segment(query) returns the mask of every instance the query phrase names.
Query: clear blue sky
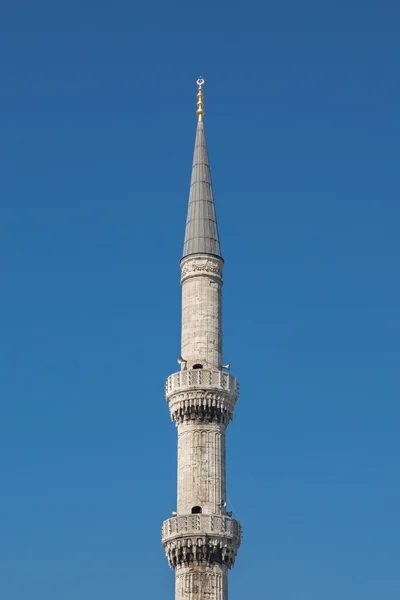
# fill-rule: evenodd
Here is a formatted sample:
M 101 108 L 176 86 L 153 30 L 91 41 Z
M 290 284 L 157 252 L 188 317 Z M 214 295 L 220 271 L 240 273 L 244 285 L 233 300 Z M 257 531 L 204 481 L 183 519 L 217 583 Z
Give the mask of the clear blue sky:
M 400 597 L 399 368 L 400 349 L 399 268 L 400 7 L 396 1 L 193 3 L 71 0 L 63 3 L 4 0 L 0 9 L 1 90 L 0 97 L 1 212 L 0 225 L 1 309 L 0 316 L 0 596 L 6 600 L 173 599 L 173 573 L 168 569 L 160 541 L 160 524 L 175 508 L 176 433 L 163 396 L 164 379 L 178 368 L 180 313 L 179 259 L 182 247 L 195 128 L 196 78 L 205 76 L 206 127 L 223 251 L 226 262 L 224 296 L 225 358 L 240 381 L 241 397 L 228 439 L 228 498 L 244 529 L 243 545 L 230 579 L 230 599 L 319 600 L 396 600 Z

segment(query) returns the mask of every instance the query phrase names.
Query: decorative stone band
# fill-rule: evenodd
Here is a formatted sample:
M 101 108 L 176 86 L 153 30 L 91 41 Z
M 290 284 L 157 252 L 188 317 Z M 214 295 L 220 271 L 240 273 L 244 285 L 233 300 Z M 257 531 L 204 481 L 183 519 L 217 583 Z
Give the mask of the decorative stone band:
M 222 278 L 223 260 L 219 258 L 208 255 L 191 255 L 181 260 L 181 284 L 188 278 L 198 276 L 208 276 L 220 281 L 222 284 Z
M 192 420 L 200 422 L 218 422 L 227 424 L 231 419 L 239 391 L 238 383 L 235 377 L 223 371 L 196 369 L 195 370 L 181 371 L 172 375 L 167 379 L 165 392 L 167 401 L 169 405 L 171 417 L 176 423 Z
M 213 564 L 214 563 L 223 564 L 230 568 L 234 565 L 236 556 L 241 540 L 241 527 L 238 521 L 227 516 L 198 514 L 173 517 L 164 522 L 162 528 L 162 541 L 171 569 L 183 564 L 187 566 L 197 563 Z

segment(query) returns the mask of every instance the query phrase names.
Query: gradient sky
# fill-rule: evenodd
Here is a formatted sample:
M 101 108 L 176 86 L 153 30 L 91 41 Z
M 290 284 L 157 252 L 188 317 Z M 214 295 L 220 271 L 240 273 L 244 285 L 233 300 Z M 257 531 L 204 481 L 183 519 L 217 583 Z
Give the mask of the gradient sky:
M 230 600 L 396 600 L 400 597 L 399 368 L 400 349 L 399 270 L 400 4 L 394 1 L 278 2 L 214 3 L 108 1 L 33 2 L 4 0 L 0 8 L 1 89 L 0 98 L 1 217 L 0 222 L 1 309 L 0 314 L 0 595 L 5 600 L 173 600 L 173 579 L 160 544 L 160 524 L 176 507 L 176 435 L 163 394 L 164 379 L 176 370 L 180 346 L 180 297 L 179 274 L 196 120 L 196 78 L 205 76 L 206 128 L 223 253 L 226 261 L 224 295 L 224 358 L 240 381 L 241 394 L 236 416 L 228 431 L 228 506 L 243 523 L 243 544 L 230 579 Z

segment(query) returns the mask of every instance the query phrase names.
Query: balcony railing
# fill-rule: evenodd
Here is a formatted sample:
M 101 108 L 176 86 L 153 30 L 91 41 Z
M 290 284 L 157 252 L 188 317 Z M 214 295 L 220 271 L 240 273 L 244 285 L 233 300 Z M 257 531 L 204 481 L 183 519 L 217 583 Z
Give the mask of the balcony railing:
M 231 517 L 220 515 L 194 514 L 196 515 L 188 515 L 172 517 L 164 522 L 162 528 L 162 536 L 164 543 L 172 538 L 189 536 L 193 534 L 197 534 L 215 536 L 215 535 L 230 538 L 237 538 L 240 543 L 241 531 L 241 527 L 239 522 Z
M 238 383 L 236 378 L 227 372 L 217 370 L 197 369 L 192 370 L 184 370 L 170 375 L 166 381 L 165 392 L 167 398 L 174 393 L 192 388 L 200 387 L 203 389 L 213 389 L 229 391 L 232 395 L 238 395 Z

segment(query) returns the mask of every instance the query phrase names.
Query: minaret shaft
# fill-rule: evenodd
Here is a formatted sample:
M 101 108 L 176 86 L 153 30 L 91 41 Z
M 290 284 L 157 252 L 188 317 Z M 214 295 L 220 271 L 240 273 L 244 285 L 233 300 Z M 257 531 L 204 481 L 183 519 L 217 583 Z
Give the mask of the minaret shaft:
M 187 363 L 187 368 L 192 369 L 193 367 L 202 368 L 221 369 L 222 361 L 222 259 L 204 254 L 193 254 L 181 260 L 182 276 L 182 322 L 181 355 Z
M 225 427 L 217 423 L 212 423 L 201 425 L 189 423 L 178 426 L 178 495 L 177 510 L 178 514 L 191 514 L 194 507 L 200 507 L 202 514 L 217 515 L 225 514 L 226 488 L 226 464 L 225 460 L 226 452 Z

